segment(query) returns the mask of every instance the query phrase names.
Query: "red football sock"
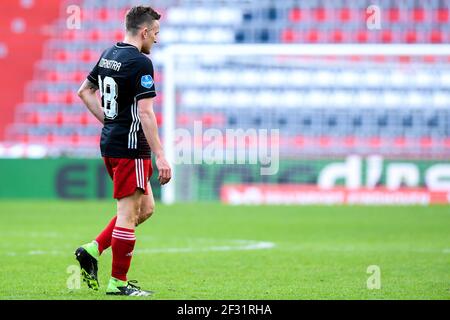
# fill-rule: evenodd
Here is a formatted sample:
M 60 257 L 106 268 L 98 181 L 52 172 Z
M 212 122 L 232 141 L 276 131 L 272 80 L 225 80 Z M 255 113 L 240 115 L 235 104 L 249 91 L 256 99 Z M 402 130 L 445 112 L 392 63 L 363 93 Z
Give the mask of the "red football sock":
M 113 256 L 112 263 L 112 277 L 124 281 L 128 281 L 126 276 L 129 269 L 132 257 L 134 246 L 136 241 L 135 234 L 133 229 L 129 229 L 116 226 L 112 234 L 112 238 L 111 243 Z
M 105 250 L 111 246 L 111 241 L 113 230 L 115 226 L 117 218 L 117 216 L 114 216 L 114 217 L 109 223 L 103 231 L 99 234 L 95 240 L 98 244 L 98 249 L 100 254 Z

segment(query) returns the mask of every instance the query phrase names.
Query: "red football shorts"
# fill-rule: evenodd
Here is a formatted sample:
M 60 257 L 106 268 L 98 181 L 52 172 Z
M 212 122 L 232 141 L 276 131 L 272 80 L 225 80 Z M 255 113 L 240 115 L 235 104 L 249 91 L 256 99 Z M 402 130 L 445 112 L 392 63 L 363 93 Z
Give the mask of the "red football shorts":
M 113 181 L 114 189 L 114 199 L 120 199 L 132 195 L 138 188 L 143 190 L 145 195 L 148 195 L 148 182 L 152 174 L 152 164 L 151 159 L 137 159 L 117 158 L 103 157 L 107 170 Z

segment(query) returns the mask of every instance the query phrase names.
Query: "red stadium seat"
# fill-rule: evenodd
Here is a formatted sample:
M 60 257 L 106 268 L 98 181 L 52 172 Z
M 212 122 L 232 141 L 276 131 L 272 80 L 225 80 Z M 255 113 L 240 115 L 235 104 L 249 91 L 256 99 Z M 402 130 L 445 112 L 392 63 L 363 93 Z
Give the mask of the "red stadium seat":
M 418 36 L 416 31 L 414 30 L 410 30 L 405 33 L 405 41 L 408 43 L 416 43 L 418 39 Z
M 371 58 L 371 62 L 372 61 L 376 63 L 385 63 L 388 59 L 389 58 L 383 55 L 376 55 Z
M 124 37 L 124 32 L 122 30 L 118 30 L 114 32 L 114 41 L 118 42 L 123 41 Z
M 57 82 L 61 80 L 60 74 L 57 72 L 48 72 L 47 74 L 46 72 L 46 77 L 45 77 L 47 81 L 53 82 Z
M 62 37 L 65 41 L 66 40 L 72 41 L 76 39 L 76 31 L 74 30 L 64 30 L 64 32 L 62 33 Z
M 304 146 L 305 142 L 305 138 L 302 136 L 298 136 L 294 137 L 294 144 L 297 146 Z
M 423 62 L 427 63 L 431 63 L 432 64 L 436 63 L 437 59 L 435 56 L 424 56 L 423 58 Z
M 423 148 L 429 148 L 433 146 L 434 142 L 432 138 L 430 137 L 423 137 L 421 138 L 420 139 L 420 146 Z
M 58 112 L 55 117 L 54 120 L 55 124 L 58 126 L 62 126 L 64 123 L 64 116 L 62 112 Z
M 326 136 L 323 136 L 317 139 L 319 140 L 317 141 L 319 146 L 323 148 L 329 147 L 331 143 L 332 142 L 330 137 Z
M 84 50 L 86 51 L 81 51 L 79 54 L 79 58 L 83 61 L 89 63 L 90 63 L 98 58 L 97 56 L 96 58 L 96 53 L 94 53 L 88 50 Z
M 80 137 L 79 134 L 75 133 L 76 134 L 72 134 L 70 137 L 71 144 L 78 145 L 79 145 L 80 141 Z
M 356 144 L 356 138 L 352 136 L 348 137 L 345 137 L 343 140 L 343 145 L 346 147 L 354 147 Z
M 88 33 L 88 39 L 91 41 L 95 42 L 102 38 L 101 33 L 99 30 L 92 30 L 92 31 Z
M 67 51 L 57 51 L 56 50 L 55 55 L 56 60 L 61 61 L 66 61 L 68 60 L 68 56 L 66 52 Z
M 411 56 L 399 56 L 398 58 L 398 62 L 402 63 L 407 64 L 411 62 Z
M 298 22 L 302 20 L 302 10 L 299 8 L 293 8 L 289 13 L 289 20 L 293 22 Z
M 82 126 L 86 126 L 89 122 L 88 115 L 89 117 L 88 113 L 83 113 L 80 117 L 80 123 Z
M 179 114 L 177 117 L 176 121 L 177 125 L 182 126 L 186 126 L 190 124 L 191 124 L 191 115 L 187 114 Z
M 391 43 L 393 39 L 392 31 L 387 29 L 386 30 L 382 30 L 381 35 L 381 41 L 384 43 Z
M 347 22 L 351 20 L 352 18 L 352 10 L 349 8 L 343 8 L 339 10 L 339 18 L 341 22 Z
M 398 148 L 404 148 L 406 146 L 407 142 L 406 138 L 404 137 L 396 137 L 398 138 L 394 138 L 394 146 Z
M 75 92 L 69 91 L 67 91 L 63 96 L 63 100 L 62 102 L 66 104 L 73 104 L 74 102 L 78 102 L 78 97 L 77 97 Z
M 450 9 L 439 9 L 437 12 L 437 21 L 440 23 L 445 23 L 449 22 L 450 13 L 449 11 Z
M 225 124 L 225 118 L 223 115 L 217 114 L 203 114 L 201 120 L 203 124 L 207 127 L 216 126 L 220 126 Z
M 342 31 L 342 30 L 337 29 L 332 32 L 332 42 L 336 43 L 340 43 L 344 41 L 344 35 Z
M 311 29 L 307 32 L 306 37 L 306 41 L 309 42 L 314 43 L 319 41 L 320 35 L 319 31 L 315 29 Z
M 362 61 L 363 57 L 361 56 L 355 55 L 351 55 L 350 57 L 350 61 L 355 62 L 357 62 Z
M 431 31 L 429 41 L 433 43 L 441 43 L 445 40 L 443 40 L 443 35 L 441 31 L 437 29 Z
M 32 124 L 30 125 L 35 125 L 39 124 L 39 117 L 37 112 L 31 112 L 33 113 L 28 113 L 26 114 L 24 120 L 25 118 L 25 123 Z
M 162 115 L 160 112 L 155 114 L 158 126 L 161 126 L 162 124 Z
M 282 42 L 289 43 L 295 42 L 295 32 L 291 29 L 285 29 L 284 31 L 283 29 L 281 36 Z
M 206 127 L 211 127 L 214 123 L 214 116 L 213 116 L 209 114 L 204 114 L 201 119 L 202 123 Z
M 327 9 L 321 7 L 313 10 L 313 15 L 316 21 L 321 22 L 325 22 L 323 21 L 327 20 L 328 14 Z
M 109 10 L 110 12 L 109 8 L 102 8 L 104 9 L 100 9 L 97 13 L 97 17 L 95 17 L 102 21 L 107 21 L 109 18 Z
M 366 43 L 368 40 L 368 32 L 364 30 L 359 30 L 356 35 L 356 41 L 362 43 Z
M 450 149 L 450 138 L 444 138 L 443 140 L 443 144 L 445 148 Z
M 393 23 L 398 22 L 400 19 L 400 9 L 396 8 L 392 8 L 388 10 L 388 15 L 387 15 L 390 22 Z
M 364 144 L 368 144 L 370 147 L 375 148 L 379 148 L 383 143 L 382 139 L 379 137 L 372 137 L 368 139 L 368 142 L 364 142 Z
M 426 13 L 425 9 L 421 8 L 417 8 L 413 10 L 412 11 L 412 20 L 417 23 L 419 22 L 423 22 L 425 19 Z
M 86 126 L 86 115 L 90 115 L 93 117 L 91 114 L 86 111 L 87 112 L 72 114 L 70 118 L 69 117 L 69 121 L 74 121 L 72 122 L 78 126 L 78 127 L 82 127 Z
M 35 94 L 36 100 L 36 102 L 41 103 L 47 104 L 50 100 L 48 93 L 46 91 L 42 91 Z
M 84 81 L 87 75 L 85 73 L 81 72 L 75 72 L 71 74 L 73 75 L 72 76 L 71 79 L 75 82 L 80 83 Z

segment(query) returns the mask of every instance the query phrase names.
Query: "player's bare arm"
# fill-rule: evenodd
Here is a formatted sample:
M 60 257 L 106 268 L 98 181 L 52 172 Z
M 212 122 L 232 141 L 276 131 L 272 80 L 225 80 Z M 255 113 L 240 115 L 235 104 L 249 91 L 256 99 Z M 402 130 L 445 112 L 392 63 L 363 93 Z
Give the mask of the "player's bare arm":
M 138 112 L 141 123 L 145 136 L 152 151 L 156 157 L 156 165 L 158 169 L 159 174 L 158 179 L 162 186 L 163 185 L 169 182 L 171 178 L 171 170 L 170 166 L 165 157 L 163 149 L 159 138 L 158 129 L 156 118 L 153 109 L 153 98 L 146 98 L 138 101 Z
M 98 86 L 87 79 L 86 79 L 81 86 L 78 91 L 78 95 L 89 110 L 103 125 L 104 121 L 104 114 L 103 110 L 101 106 L 101 102 L 97 94 Z

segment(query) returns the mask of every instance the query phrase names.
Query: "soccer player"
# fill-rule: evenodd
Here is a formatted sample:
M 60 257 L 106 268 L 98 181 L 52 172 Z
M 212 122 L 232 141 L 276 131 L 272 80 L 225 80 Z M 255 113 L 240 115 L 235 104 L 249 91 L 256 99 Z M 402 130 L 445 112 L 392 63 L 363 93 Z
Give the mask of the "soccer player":
M 105 293 L 115 295 L 140 296 L 148 296 L 151 292 L 142 290 L 135 285 L 135 281 L 126 281 L 135 243 L 135 227 L 149 218 L 154 211 L 154 201 L 149 179 L 152 173 L 151 151 L 156 158 L 156 165 L 159 173 L 158 180 L 161 185 L 168 183 L 171 178 L 171 169 L 166 159 L 159 139 L 156 119 L 153 109 L 153 100 L 156 95 L 154 83 L 154 74 L 152 62 L 143 54 L 149 54 L 153 45 L 157 42 L 160 15 L 150 7 L 136 6 L 129 10 L 126 16 L 126 35 L 123 41 L 104 51 L 99 60 L 78 91 L 80 97 L 89 110 L 103 125 L 100 147 L 102 156 L 108 172 L 114 183 L 114 197 L 117 201 L 117 214 L 95 240 L 78 248 L 75 253 L 76 257 L 80 264 L 82 276 L 88 287 L 98 291 L 99 284 L 97 274 L 98 267 L 97 262 L 102 252 L 111 246 L 112 250 L 112 274 Z M 99 89 L 101 100 L 95 93 Z

